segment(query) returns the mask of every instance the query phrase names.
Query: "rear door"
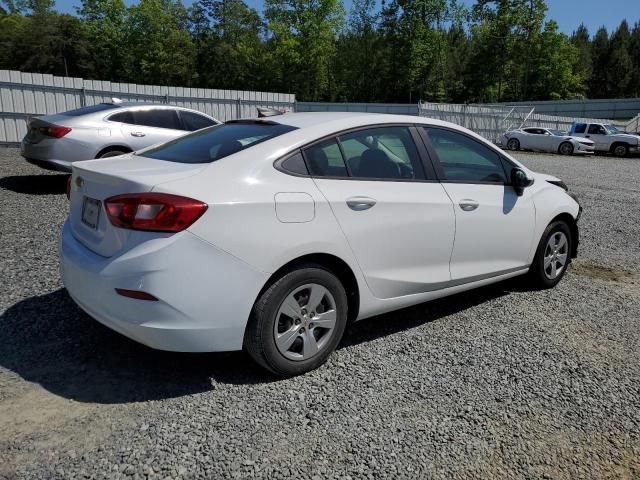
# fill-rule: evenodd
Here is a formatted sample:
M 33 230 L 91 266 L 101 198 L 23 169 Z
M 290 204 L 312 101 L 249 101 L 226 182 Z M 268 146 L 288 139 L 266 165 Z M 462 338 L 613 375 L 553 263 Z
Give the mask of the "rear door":
M 455 218 L 455 238 L 450 267 L 453 282 L 473 281 L 516 270 L 527 266 L 535 225 L 535 207 L 529 190 L 525 189 L 523 196 L 518 196 L 509 184 L 509 174 L 505 167 L 511 168 L 497 152 L 473 138 L 456 131 L 440 128 L 424 127 L 425 138 L 443 186 L 454 204 Z
M 150 107 L 138 108 L 113 115 L 108 120 L 122 122 L 122 133 L 132 150 L 136 151 L 151 145 L 171 140 L 186 133 L 182 128 L 181 122 L 176 110 L 168 108 Z
M 451 201 L 432 171 L 426 170 L 421 160 L 418 148 L 424 151 L 424 146 L 415 143 L 416 133 L 413 127 L 393 125 L 360 129 L 318 143 L 304 150 L 305 159 L 316 184 L 328 201 L 354 253 L 372 292 L 377 298 L 390 298 L 420 293 L 445 287 L 450 280 L 449 261 L 453 244 L 454 228 L 454 215 Z

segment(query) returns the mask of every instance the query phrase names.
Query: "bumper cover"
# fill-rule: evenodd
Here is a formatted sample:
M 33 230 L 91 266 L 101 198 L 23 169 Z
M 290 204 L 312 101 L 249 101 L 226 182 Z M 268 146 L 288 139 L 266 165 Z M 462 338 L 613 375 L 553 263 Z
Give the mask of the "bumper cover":
M 245 327 L 254 301 L 268 276 L 188 232 L 144 242 L 117 256 L 106 258 L 94 253 L 73 237 L 68 219 L 64 226 L 60 246 L 60 266 L 63 282 L 72 299 L 91 316 L 104 325 L 134 340 L 153 348 L 172 351 L 192 352 L 232 351 L 242 348 Z M 116 294 L 115 288 L 145 291 L 157 297 L 158 301 L 137 300 Z

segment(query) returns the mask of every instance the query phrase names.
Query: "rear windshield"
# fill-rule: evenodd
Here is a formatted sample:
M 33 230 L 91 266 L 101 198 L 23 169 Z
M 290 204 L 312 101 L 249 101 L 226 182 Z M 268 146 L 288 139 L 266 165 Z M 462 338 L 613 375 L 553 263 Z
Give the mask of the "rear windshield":
M 187 135 L 183 136 L 154 148 L 142 152 L 140 156 L 161 160 L 183 163 L 208 163 L 212 162 L 286 133 L 295 129 L 294 127 L 271 122 L 257 122 L 232 122 L 203 129 Z
M 76 109 L 61 113 L 61 115 L 70 116 L 79 116 L 98 112 L 113 109 L 118 108 L 118 105 L 103 103 L 84 107 Z

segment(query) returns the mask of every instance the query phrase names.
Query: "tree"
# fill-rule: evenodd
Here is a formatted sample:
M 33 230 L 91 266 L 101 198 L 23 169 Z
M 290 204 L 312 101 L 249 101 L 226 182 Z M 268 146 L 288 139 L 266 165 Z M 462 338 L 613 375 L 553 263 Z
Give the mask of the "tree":
M 640 97 L 640 24 L 636 23 L 631 33 L 631 37 L 629 43 L 629 51 L 632 63 L 632 77 L 629 86 L 628 94 L 632 97 Z
M 378 30 L 379 14 L 376 10 L 376 0 L 354 0 L 349 19 L 348 28 L 343 30 L 337 40 L 335 57 L 333 70 L 336 77 L 334 83 L 335 93 L 330 96 L 332 100 L 338 99 L 346 101 L 361 102 L 374 101 L 383 99 L 387 96 L 384 87 L 385 79 L 383 75 L 385 57 L 391 52 L 385 44 Z
M 4 56 L 9 68 L 30 72 L 46 73 L 63 76 L 80 76 L 86 73 L 88 58 L 86 47 L 87 42 L 84 36 L 81 23 L 77 18 L 70 15 L 63 15 L 52 12 L 41 11 L 33 16 L 21 17 L 12 14 L 2 21 L 1 26 L 9 25 L 12 30 L 11 37 L 1 42 L 4 46 Z
M 193 5 L 192 16 L 199 19 L 196 25 L 196 38 L 198 54 L 198 68 L 201 85 L 216 88 L 237 89 L 239 85 L 246 89 L 257 88 L 261 77 L 262 55 L 261 33 L 263 28 L 262 20 L 255 9 L 251 9 L 241 0 L 202 0 Z
M 592 74 L 589 80 L 589 92 L 591 98 L 607 98 L 609 93 L 608 86 L 607 70 L 609 61 L 609 36 L 605 27 L 601 27 L 597 32 L 592 42 L 591 48 L 593 69 Z
M 575 63 L 574 74 L 580 78 L 582 78 L 583 83 L 587 82 L 593 72 L 592 56 L 590 35 L 587 28 L 582 23 L 571 36 L 571 42 L 577 51 L 578 57 Z
M 284 91 L 293 91 L 301 100 L 320 100 L 328 97 L 331 90 L 330 86 L 333 79 L 330 69 L 335 51 L 335 40 L 343 21 L 344 12 L 341 0 L 265 0 L 265 16 L 267 21 L 268 41 L 268 60 L 272 66 L 273 85 Z
M 130 81 L 140 83 L 170 85 L 190 85 L 197 80 L 195 69 L 195 47 L 189 30 L 188 13 L 182 4 L 173 0 L 141 0 L 138 4 L 131 7 L 127 18 L 126 29 L 127 33 L 125 47 L 131 52 L 127 57 L 126 73 Z
M 578 51 L 566 35 L 558 32 L 558 27 L 556 21 L 550 21 L 545 24 L 545 28 L 541 35 L 538 57 L 532 67 L 533 72 L 535 72 L 534 81 L 531 87 L 531 99 L 560 99 L 581 97 L 584 93 L 584 85 L 586 78 L 576 69 L 575 65 L 578 60 Z
M 81 6 L 77 10 L 79 16 L 82 20 L 83 28 L 88 40 L 87 48 L 90 53 L 91 63 L 91 78 L 108 79 L 112 81 L 126 81 L 127 75 L 125 68 L 128 62 L 129 50 L 125 48 L 126 42 L 127 17 L 128 13 L 123 0 L 82 0 Z
M 616 30 L 610 39 L 608 60 L 606 64 L 607 94 L 616 97 L 623 97 L 627 95 L 632 77 L 633 69 L 633 65 L 631 56 L 629 52 L 631 36 L 629 30 L 626 20 L 623 20 L 617 30 Z

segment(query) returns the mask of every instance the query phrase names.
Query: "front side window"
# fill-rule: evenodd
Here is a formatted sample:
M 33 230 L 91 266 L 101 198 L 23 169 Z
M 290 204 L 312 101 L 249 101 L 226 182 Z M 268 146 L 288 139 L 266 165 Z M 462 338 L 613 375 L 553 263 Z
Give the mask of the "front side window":
M 340 136 L 339 138 L 345 158 L 352 176 L 356 178 L 403 179 L 424 179 L 420 162 L 419 155 L 408 128 L 399 126 L 397 127 L 383 127 L 360 130 Z
M 436 153 L 439 161 L 444 181 L 476 183 L 490 183 L 503 184 L 507 183 L 506 177 L 500 156 L 490 148 L 462 134 L 441 129 L 424 127 Z
M 159 128 L 172 129 L 178 130 L 182 128 L 176 111 L 169 109 L 146 109 L 144 110 L 136 110 L 132 111 L 133 117 L 133 123 L 137 125 Z
M 591 134 L 601 134 L 606 135 L 606 131 L 602 125 L 596 124 L 591 124 L 588 129 L 588 133 Z
M 183 124 L 183 129 L 189 131 L 195 131 L 215 125 L 216 123 L 212 120 L 202 115 L 197 114 L 192 112 L 185 111 L 181 111 L 180 114 Z
M 230 122 L 194 132 L 140 153 L 143 157 L 182 163 L 210 163 L 291 131 L 297 128 L 287 125 L 255 121 L 256 122 Z

